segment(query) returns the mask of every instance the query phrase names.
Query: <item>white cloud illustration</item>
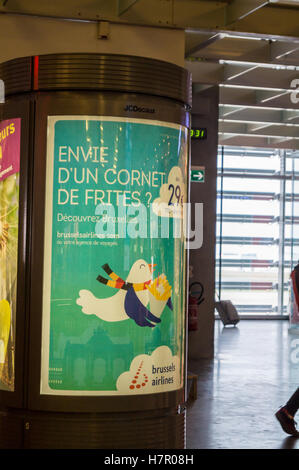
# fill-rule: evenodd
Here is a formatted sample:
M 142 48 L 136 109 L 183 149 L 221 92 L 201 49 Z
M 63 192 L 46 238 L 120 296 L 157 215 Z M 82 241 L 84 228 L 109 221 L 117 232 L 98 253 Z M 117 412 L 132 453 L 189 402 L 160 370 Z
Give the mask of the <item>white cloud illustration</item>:
M 134 394 L 140 394 L 159 393 L 179 389 L 182 385 L 182 374 L 180 368 L 180 361 L 178 356 L 173 356 L 171 350 L 166 346 L 160 346 L 150 355 L 143 354 L 135 357 L 131 363 L 130 369 L 119 376 L 116 384 L 118 392 L 125 395 Z
M 173 217 L 182 218 L 183 214 L 182 208 L 182 204 L 186 202 L 185 185 L 181 169 L 177 166 L 174 166 L 169 173 L 167 183 L 163 184 L 160 189 L 160 196 L 154 200 L 152 205 L 153 211 L 156 215 L 163 217 Z

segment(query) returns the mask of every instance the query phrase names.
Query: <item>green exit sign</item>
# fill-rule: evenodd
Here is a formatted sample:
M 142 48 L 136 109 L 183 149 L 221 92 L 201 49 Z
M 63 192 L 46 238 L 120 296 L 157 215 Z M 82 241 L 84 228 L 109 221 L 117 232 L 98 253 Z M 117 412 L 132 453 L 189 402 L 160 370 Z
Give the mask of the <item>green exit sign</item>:
M 191 169 L 191 182 L 205 182 L 205 168 L 203 167 L 201 168 L 195 169 Z

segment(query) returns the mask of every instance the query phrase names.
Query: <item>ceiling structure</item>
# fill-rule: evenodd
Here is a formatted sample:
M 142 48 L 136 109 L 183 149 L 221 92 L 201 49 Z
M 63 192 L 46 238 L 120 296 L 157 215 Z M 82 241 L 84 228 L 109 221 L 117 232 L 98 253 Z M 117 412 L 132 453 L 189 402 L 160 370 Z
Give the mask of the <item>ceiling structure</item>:
M 51 0 L 51 2 L 38 0 L 0 0 L 0 14 L 18 14 L 61 18 L 79 21 L 111 22 L 115 23 L 184 29 L 186 39 L 186 67 L 192 72 L 195 91 L 208 86 L 220 85 L 219 143 L 226 145 L 256 146 L 299 149 L 299 0 L 115 0 Z
M 243 2 L 241 0 L 230 4 L 266 4 L 254 9 L 229 30 L 196 31 L 189 28 L 186 31 L 186 65 L 192 73 L 195 89 L 216 84 L 220 86 L 219 144 L 228 145 L 299 149 L 299 1 L 261 2 Z

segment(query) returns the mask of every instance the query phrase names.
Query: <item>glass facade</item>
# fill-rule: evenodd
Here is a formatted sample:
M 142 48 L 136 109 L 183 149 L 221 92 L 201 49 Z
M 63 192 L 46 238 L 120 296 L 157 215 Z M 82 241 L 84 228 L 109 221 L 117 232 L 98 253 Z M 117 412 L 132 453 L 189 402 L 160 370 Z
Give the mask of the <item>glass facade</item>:
M 219 147 L 218 158 L 217 203 L 216 285 L 216 297 L 220 296 L 222 300 L 229 299 L 234 303 L 241 315 L 288 315 L 288 292 L 290 272 L 297 263 L 299 258 L 299 152 L 271 149 L 229 147 Z

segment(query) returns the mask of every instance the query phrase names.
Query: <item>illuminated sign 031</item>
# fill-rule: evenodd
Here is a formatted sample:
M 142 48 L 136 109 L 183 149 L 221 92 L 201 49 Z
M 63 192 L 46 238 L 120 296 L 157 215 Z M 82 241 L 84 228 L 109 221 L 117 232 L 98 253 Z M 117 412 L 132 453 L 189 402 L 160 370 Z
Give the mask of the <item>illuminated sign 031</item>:
M 192 128 L 190 132 L 191 139 L 194 139 L 203 140 L 207 138 L 207 128 Z

